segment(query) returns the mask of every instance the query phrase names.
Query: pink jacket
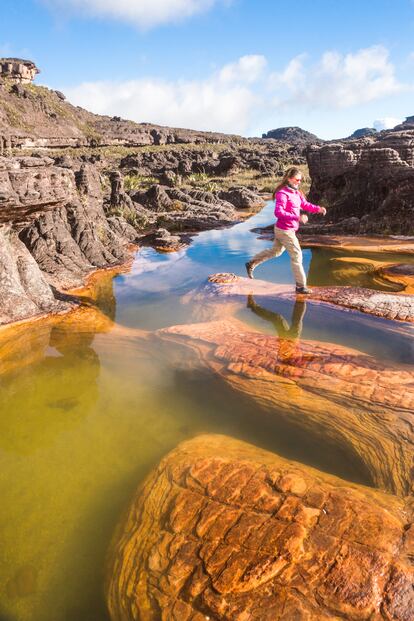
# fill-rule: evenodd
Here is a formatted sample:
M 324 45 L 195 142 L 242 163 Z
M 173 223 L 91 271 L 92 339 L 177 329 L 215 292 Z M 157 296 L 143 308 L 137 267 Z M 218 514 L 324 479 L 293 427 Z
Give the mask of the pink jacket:
M 287 186 L 285 186 L 277 192 L 276 196 L 275 209 L 274 213 L 277 219 L 276 227 L 283 230 L 298 230 L 299 224 L 300 211 L 303 210 L 313 213 L 317 213 L 321 211 L 321 207 L 308 202 L 302 193 L 298 190 L 293 189 Z

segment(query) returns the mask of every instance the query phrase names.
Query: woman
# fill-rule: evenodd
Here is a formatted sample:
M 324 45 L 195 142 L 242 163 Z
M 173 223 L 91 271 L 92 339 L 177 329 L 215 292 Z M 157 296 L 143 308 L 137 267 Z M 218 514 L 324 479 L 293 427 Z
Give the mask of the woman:
M 290 257 L 292 269 L 296 282 L 296 293 L 308 294 L 312 291 L 306 286 L 306 277 L 302 263 L 302 253 L 296 233 L 299 227 L 299 221 L 306 223 L 308 218 L 305 214 L 301 215 L 299 211 L 303 210 L 313 213 L 327 214 L 325 208 L 308 202 L 299 188 L 303 176 L 299 168 L 291 167 L 286 172 L 281 182 L 275 189 L 275 215 L 277 219 L 274 228 L 274 243 L 272 247 L 257 254 L 246 264 L 247 273 L 249 278 L 253 278 L 253 271 L 258 265 L 267 260 L 281 255 L 286 249 Z

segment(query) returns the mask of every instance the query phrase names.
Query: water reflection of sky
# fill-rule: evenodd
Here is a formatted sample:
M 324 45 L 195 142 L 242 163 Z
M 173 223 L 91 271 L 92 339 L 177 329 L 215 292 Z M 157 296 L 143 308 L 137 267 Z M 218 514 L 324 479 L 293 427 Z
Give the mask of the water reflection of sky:
M 143 248 L 137 254 L 130 273 L 118 277 L 113 281 L 117 307 L 116 319 L 119 323 L 151 330 L 179 323 L 193 322 L 194 318 L 191 304 L 182 304 L 183 295 L 203 284 L 209 275 L 216 272 L 231 272 L 245 276 L 245 262 L 255 254 L 272 243 L 258 238 L 257 233 L 252 233 L 253 228 L 274 223 L 273 205 L 271 201 L 262 211 L 251 218 L 230 228 L 206 231 L 194 236 L 192 243 L 186 248 L 176 253 L 162 254 L 151 248 Z M 377 356 L 399 361 L 412 362 L 414 356 L 413 329 L 408 326 L 405 331 L 398 334 L 389 328 L 389 322 L 367 315 L 363 315 L 338 308 L 308 303 L 301 338 L 335 342 L 357 348 Z M 258 267 L 255 273 L 256 277 L 273 283 L 294 284 L 287 252 L 281 256 Z M 268 297 L 257 301 L 270 310 L 281 314 L 289 321 L 293 308 L 294 301 Z M 264 331 L 272 330 L 270 326 L 246 307 L 246 299 L 240 298 L 239 318 Z M 309 271 L 312 254 L 309 249 L 303 252 L 305 271 Z M 332 274 L 318 274 L 325 265 L 317 263 L 317 279 L 326 277 L 328 285 Z
M 176 253 L 166 254 L 159 253 L 151 248 L 143 248 L 137 254 L 131 272 L 116 278 L 114 282 L 115 293 L 117 301 L 117 321 L 129 325 L 136 325 L 137 313 L 143 319 L 146 305 L 152 304 L 152 316 L 160 319 L 160 325 L 168 325 L 167 319 L 162 319 L 162 307 L 168 307 L 170 319 L 178 312 L 177 319 L 183 318 L 182 311 L 175 303 L 176 298 L 198 286 L 211 274 L 217 272 L 233 272 L 239 275 L 245 275 L 245 262 L 255 254 L 271 244 L 271 242 L 258 239 L 258 235 L 250 231 L 253 227 L 269 225 L 274 221 L 273 204 L 269 203 L 262 211 L 251 218 L 230 228 L 206 231 L 194 236 L 192 243 L 186 248 Z M 288 254 L 284 253 L 281 257 L 264 264 L 257 269 L 257 277 L 276 283 L 293 283 Z M 310 251 L 304 251 L 304 269 L 308 269 L 311 255 Z

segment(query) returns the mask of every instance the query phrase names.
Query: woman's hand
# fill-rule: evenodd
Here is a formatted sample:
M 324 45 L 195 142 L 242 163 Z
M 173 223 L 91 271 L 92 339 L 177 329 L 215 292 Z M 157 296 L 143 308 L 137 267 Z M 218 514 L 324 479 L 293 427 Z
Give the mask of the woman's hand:
M 326 215 L 327 211 L 325 207 L 320 207 L 320 211 L 319 213 L 324 216 Z
M 300 216 L 300 219 L 301 223 L 306 224 L 308 221 L 308 216 L 306 214 L 302 213 Z

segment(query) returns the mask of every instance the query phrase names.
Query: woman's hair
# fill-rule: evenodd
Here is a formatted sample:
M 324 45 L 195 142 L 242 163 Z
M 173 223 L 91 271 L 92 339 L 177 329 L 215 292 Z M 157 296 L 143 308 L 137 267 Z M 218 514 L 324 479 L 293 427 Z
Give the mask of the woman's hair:
M 287 185 L 289 179 L 299 174 L 303 175 L 302 174 L 301 170 L 297 167 L 290 167 L 290 168 L 286 170 L 283 177 L 281 181 L 276 187 L 274 191 L 273 197 L 275 200 L 277 192 L 283 187 Z

